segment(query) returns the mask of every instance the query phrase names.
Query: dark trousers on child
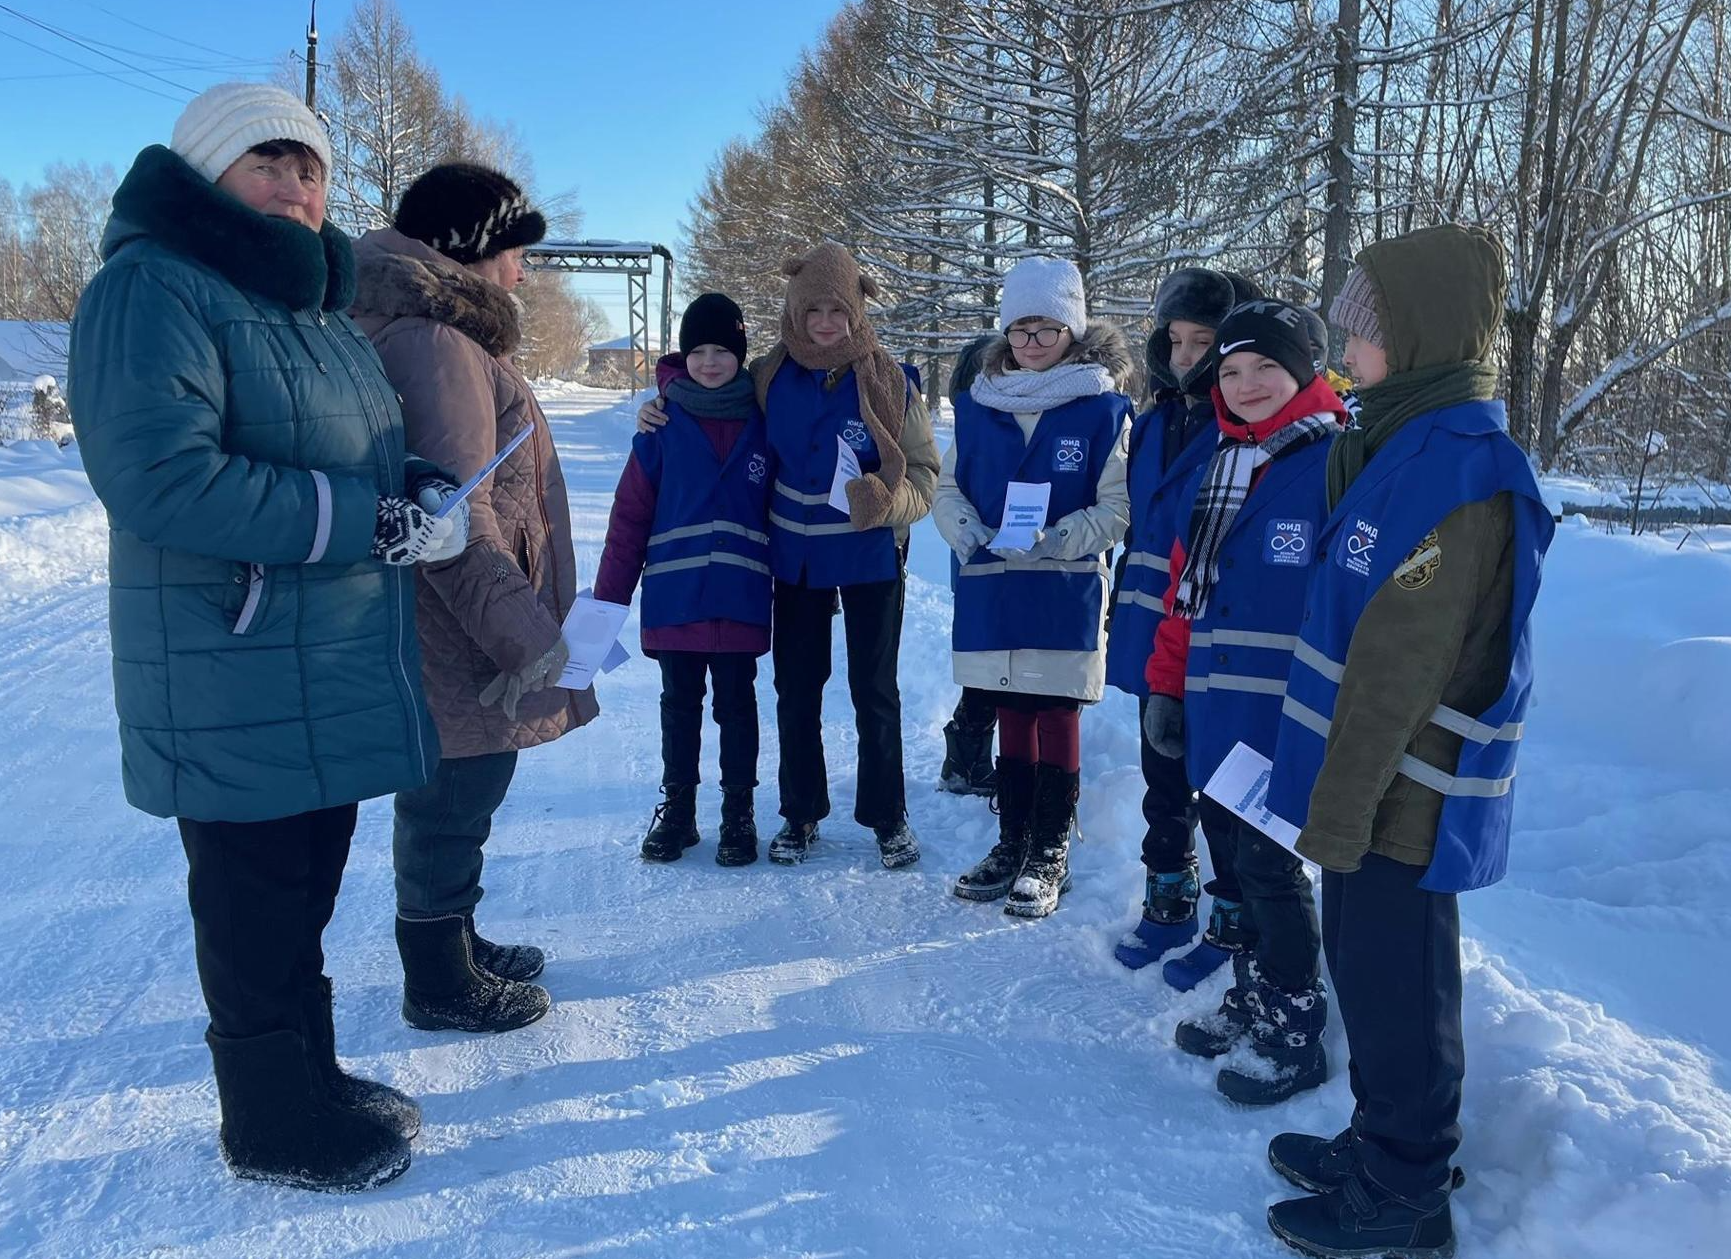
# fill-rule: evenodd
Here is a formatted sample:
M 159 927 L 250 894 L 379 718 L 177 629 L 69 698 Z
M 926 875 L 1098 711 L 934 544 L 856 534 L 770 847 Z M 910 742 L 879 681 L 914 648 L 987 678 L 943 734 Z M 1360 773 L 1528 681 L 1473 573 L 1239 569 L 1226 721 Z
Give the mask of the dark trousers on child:
M 356 822 L 357 806 L 350 804 L 267 821 L 244 823 L 177 820 L 188 862 L 188 898 L 193 920 L 196 964 L 213 1031 L 221 1037 L 240 1038 L 302 1029 L 302 1005 L 306 989 L 323 974 L 322 933 L 332 917 Z
M 712 710 L 719 732 L 721 786 L 755 788 L 759 747 L 759 728 L 755 686 L 757 657 L 742 652 L 720 653 L 665 651 L 656 653 L 664 682 L 660 702 L 664 787 L 697 785 L 700 781 L 700 751 L 706 679 L 713 684 Z
M 1442 1192 L 1462 1136 L 1459 1118 L 1464 1070 L 1459 921 L 1456 895 L 1428 891 L 1419 886 L 1425 868 L 1370 853 L 1355 873 L 1322 875 L 1322 931 L 1335 1002 L 1345 1027 L 1350 1055 L 1349 1080 L 1355 1103 L 1353 1122 L 1357 1152 L 1368 1175 L 1388 1192 L 1419 1201 Z
M 820 589 L 777 580 L 774 585 L 772 648 L 780 746 L 779 783 L 781 817 L 796 823 L 813 823 L 827 817 L 831 808 L 822 737 L 822 693 L 831 673 L 832 624 L 839 603 L 844 629 L 848 679 L 859 742 L 855 821 L 871 829 L 895 827 L 906 814 L 900 698 L 897 677 L 906 578 L 900 574 L 892 580 Z
M 1215 853 L 1215 835 L 1222 836 L 1221 847 L 1230 851 L 1214 857 L 1217 870 L 1224 859 L 1235 872 L 1241 893 L 1243 929 L 1254 937 L 1254 955 L 1263 977 L 1286 992 L 1298 992 L 1311 986 L 1319 976 L 1320 930 L 1309 878 L 1299 857 L 1204 795 L 1200 804 L 1205 834 L 1209 839 L 1212 857 Z
M 1195 852 L 1194 827 L 1199 818 L 1208 846 L 1213 875 L 1207 889 L 1211 896 L 1242 903 L 1243 895 L 1235 869 L 1236 836 L 1231 826 L 1234 817 L 1208 800 L 1199 800 L 1189 781 L 1185 758 L 1163 756 L 1154 749 L 1143 735 L 1139 740 L 1145 786 L 1142 807 L 1147 826 L 1142 847 L 1142 863 L 1151 873 L 1170 874 L 1185 871 Z M 1139 702 L 1139 718 L 1146 713 L 1146 697 Z

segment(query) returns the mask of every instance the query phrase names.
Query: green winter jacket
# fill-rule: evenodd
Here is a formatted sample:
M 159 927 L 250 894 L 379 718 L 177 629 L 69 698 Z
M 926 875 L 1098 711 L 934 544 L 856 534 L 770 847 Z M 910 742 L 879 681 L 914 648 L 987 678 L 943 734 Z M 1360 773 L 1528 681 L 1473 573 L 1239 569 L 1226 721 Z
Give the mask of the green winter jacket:
M 68 394 L 85 469 L 110 518 L 110 623 L 124 785 L 128 801 L 148 813 L 210 821 L 260 822 L 422 785 L 439 759 L 439 748 L 421 693 L 412 578 L 370 556 L 378 496 L 404 492 L 405 460 L 399 404 L 370 345 L 343 313 L 354 292 L 348 239 L 328 224 L 321 233 L 248 209 L 161 146 L 144 149 L 117 192 L 103 246 L 104 264 L 81 298 L 70 332 Z

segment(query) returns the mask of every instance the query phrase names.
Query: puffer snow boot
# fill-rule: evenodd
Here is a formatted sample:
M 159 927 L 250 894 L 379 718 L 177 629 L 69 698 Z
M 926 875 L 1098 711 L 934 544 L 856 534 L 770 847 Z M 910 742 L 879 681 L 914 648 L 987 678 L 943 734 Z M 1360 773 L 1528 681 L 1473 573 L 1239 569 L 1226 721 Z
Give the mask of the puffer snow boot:
M 1115 958 L 1128 969 L 1139 970 L 1193 939 L 1198 929 L 1196 909 L 1199 893 L 1198 869 L 1193 857 L 1187 867 L 1177 872 L 1148 874 L 1141 917 L 1134 930 L 1123 937 L 1114 948 Z
M 332 989 L 330 978 L 320 975 L 303 989 L 302 1007 L 304 1043 L 315 1082 L 322 1085 L 328 1099 L 341 1108 L 358 1112 L 407 1140 L 412 1140 L 421 1129 L 421 1111 L 419 1105 L 407 1095 L 385 1084 L 351 1075 L 342 1070 L 335 1053 Z
M 1053 913 L 1061 895 L 1071 887 L 1068 852 L 1079 796 L 1079 774 L 1041 763 L 1037 771 L 1028 857 L 1006 900 L 1005 913 L 1018 917 L 1039 918 Z
M 474 966 L 463 915 L 453 914 L 431 919 L 396 918 L 396 936 L 405 976 L 402 1012 L 406 1024 L 423 1031 L 454 1030 L 478 1033 L 497 1033 L 522 1027 L 541 1019 L 551 1008 L 550 994 L 539 985 L 502 979 Z
M 758 857 L 758 835 L 755 823 L 753 789 L 749 787 L 724 787 L 719 841 L 715 858 L 717 865 L 735 867 L 754 864 Z
M 494 943 L 478 936 L 472 912 L 464 918 L 472 958 L 476 967 L 502 979 L 521 982 L 533 979 L 545 970 L 545 953 L 535 946 L 520 944 L 503 945 Z
M 1225 1067 L 1217 1075 L 1217 1089 L 1230 1100 L 1243 1105 L 1271 1105 L 1324 1083 L 1328 1075 L 1323 1041 L 1328 1009 L 1327 991 L 1319 980 L 1297 993 L 1280 989 L 1259 976 L 1250 1001 L 1254 1016 L 1249 1037 L 1255 1064 L 1244 1069 Z
M 695 846 L 701 841 L 696 822 L 696 787 L 691 785 L 663 786 L 665 801 L 654 810 L 651 826 L 642 843 L 640 854 L 645 861 L 664 863 L 678 860 L 688 848 Z
M 407 1139 L 364 1114 L 335 1104 L 315 1076 L 303 1035 L 292 1031 L 278 1031 L 250 1037 L 225 1037 L 207 1031 L 222 1116 L 219 1145 L 224 1161 L 238 1178 L 325 1192 L 354 1192 L 386 1183 L 406 1171 L 412 1157 Z
M 1258 977 L 1254 958 L 1248 952 L 1232 955 L 1234 982 L 1223 995 L 1220 1006 L 1212 1013 L 1183 1020 L 1176 1026 L 1175 1039 L 1177 1046 L 1186 1053 L 1205 1058 L 1216 1058 L 1228 1052 L 1249 1034 L 1255 1015 L 1251 1001 Z
M 1242 903 L 1214 895 L 1208 925 L 1201 940 L 1183 954 L 1167 961 L 1162 968 L 1163 978 L 1168 985 L 1180 991 L 1191 991 L 1235 954 L 1246 951 L 1254 945 L 1256 936 L 1245 927 Z
M 1031 762 L 999 757 L 996 768 L 996 796 L 993 806 L 999 817 L 999 838 L 985 858 L 959 877 L 952 890 L 957 897 L 978 901 L 990 901 L 1005 896 L 1022 871 L 1029 847 L 1036 768 Z

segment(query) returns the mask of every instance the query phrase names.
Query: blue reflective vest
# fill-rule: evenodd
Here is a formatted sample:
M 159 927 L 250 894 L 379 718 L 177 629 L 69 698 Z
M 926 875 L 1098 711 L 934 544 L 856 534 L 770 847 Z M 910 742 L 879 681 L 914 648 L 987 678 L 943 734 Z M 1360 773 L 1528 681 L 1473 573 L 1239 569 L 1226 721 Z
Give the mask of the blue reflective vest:
M 1123 394 L 1109 393 L 1078 399 L 1043 412 L 1028 440 L 1013 414 L 981 405 L 968 394 L 956 400 L 954 474 L 958 487 L 979 513 L 983 524 L 995 530 L 1001 525 L 1007 485 L 1012 481 L 1051 484 L 1046 528 L 1068 514 L 1095 505 L 1099 478 L 1134 407 Z M 962 565 L 952 553 L 952 583 L 955 593 L 952 637 L 954 649 L 961 652 L 1039 649 L 1066 651 L 1097 651 L 1107 578 L 1103 555 L 1067 561 L 1056 558 L 1008 562 L 982 547 Z
M 1168 421 L 1178 418 L 1180 432 L 1188 404 L 1180 397 L 1160 403 L 1134 421 L 1130 441 L 1128 483 L 1131 502 L 1131 523 L 1127 544 L 1130 548 L 1119 580 L 1108 635 L 1106 682 L 1138 698 L 1148 695 L 1145 670 L 1157 629 L 1165 614 L 1163 600 L 1169 585 L 1170 541 L 1187 528 L 1190 503 L 1181 492 L 1197 468 L 1207 462 L 1218 440 L 1218 427 L 1211 423 L 1180 451 L 1166 450 Z
M 1445 796 L 1433 858 L 1420 886 L 1435 892 L 1459 892 L 1495 883 L 1506 871 L 1516 760 L 1531 688 L 1531 612 L 1538 592 L 1543 557 L 1555 529 L 1526 458 L 1508 435 L 1502 402 L 1457 404 L 1410 420 L 1356 479 L 1320 533 L 1302 631 L 1286 695 L 1269 797 L 1270 808 L 1297 826 L 1307 821 L 1310 795 L 1323 763 L 1338 691 L 1356 624 L 1370 600 L 1389 578 L 1424 559 L 1422 548 L 1430 531 L 1459 507 L 1511 491 L 1515 497 L 1515 560 L 1509 680 L 1501 697 L 1481 714 L 1466 714 L 1442 705 L 1429 720 L 1464 738 L 1456 766 L 1435 766 L 1405 754 L 1395 770 Z
M 846 512 L 829 507 L 829 494 L 838 461 L 837 437 L 845 441 L 858 457 L 862 473 L 874 473 L 883 466 L 876 443 L 860 414 L 857 381 L 851 369 L 826 389 L 827 371 L 806 368 L 789 358 L 778 370 L 767 393 L 767 436 L 778 466 L 770 515 L 770 563 L 776 580 L 822 588 L 891 580 L 897 576 L 900 564 L 893 528 L 887 526 L 855 531 Z M 910 367 L 902 365 L 911 390 L 915 376 Z
M 1285 452 L 1263 469 L 1226 536 L 1219 555 L 1220 577 L 1201 616 L 1192 623 L 1185 679 L 1186 762 L 1191 783 L 1205 784 L 1238 741 L 1272 759 L 1281 720 L 1281 704 L 1303 613 L 1307 585 L 1316 560 L 1317 536 L 1326 517 L 1326 462 L 1332 436 Z M 1187 506 L 1182 533 L 1188 535 L 1188 511 L 1207 476 L 1209 459 L 1192 472 L 1182 497 Z
M 773 470 L 762 416 L 746 420 L 724 462 L 697 421 L 670 399 L 664 402 L 669 419 L 661 430 L 635 435 L 632 452 L 656 490 L 656 502 L 643 575 L 640 618 L 644 628 L 659 628 L 722 619 L 757 625 L 769 625 L 772 599 L 768 527 Z

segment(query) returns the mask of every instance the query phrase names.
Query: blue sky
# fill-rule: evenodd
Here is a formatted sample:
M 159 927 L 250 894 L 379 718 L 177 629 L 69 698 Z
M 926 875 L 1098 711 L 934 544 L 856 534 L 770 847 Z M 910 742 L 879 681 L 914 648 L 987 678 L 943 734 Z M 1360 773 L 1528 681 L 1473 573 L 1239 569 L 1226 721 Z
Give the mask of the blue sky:
M 711 157 L 729 138 L 753 132 L 756 107 L 779 96 L 786 75 L 840 6 L 839 0 L 717 0 L 710 4 L 665 0 L 519 0 L 504 6 L 473 0 L 397 0 L 421 53 L 478 115 L 516 124 L 532 157 L 538 186 L 547 193 L 575 189 L 588 237 L 655 240 L 677 250 L 679 223 Z M 0 176 L 17 185 L 35 182 L 51 161 L 110 162 L 122 173 L 140 147 L 167 140 L 186 93 L 120 66 L 0 10 Z M 303 49 L 308 0 L 0 0 L 1 5 L 74 34 L 131 64 L 150 64 L 135 54 L 197 57 L 209 68 L 157 72 L 194 90 L 229 79 L 266 77 L 283 52 Z M 623 331 L 623 280 L 583 276 L 576 285 L 606 304 L 617 331 Z M 318 12 L 322 52 L 334 43 L 354 0 L 320 0 Z M 122 74 L 126 82 L 82 72 L 65 58 Z

